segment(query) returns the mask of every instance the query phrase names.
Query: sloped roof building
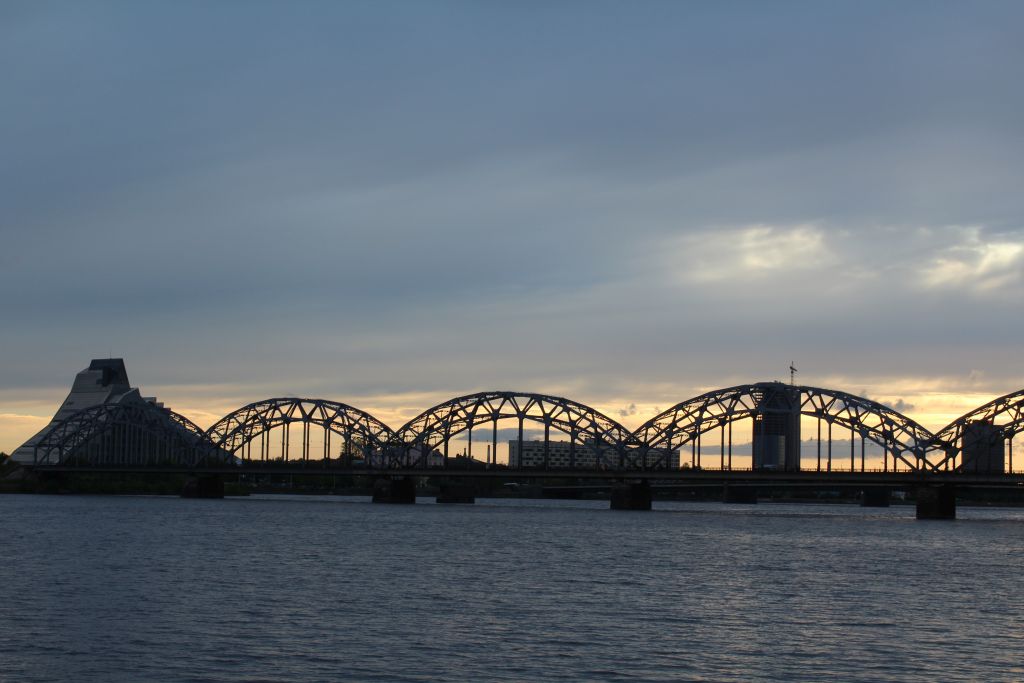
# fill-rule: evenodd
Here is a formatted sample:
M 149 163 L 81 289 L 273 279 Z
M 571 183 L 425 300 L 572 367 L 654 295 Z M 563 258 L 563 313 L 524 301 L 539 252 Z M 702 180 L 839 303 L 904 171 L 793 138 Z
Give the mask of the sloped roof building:
M 59 424 L 79 411 L 84 409 L 106 404 L 147 404 L 160 408 L 164 407 L 154 398 L 144 398 L 137 388 L 131 388 L 123 359 L 92 359 L 88 368 L 79 372 L 76 376 L 70 392 L 50 422 L 40 431 L 13 452 L 11 457 L 15 462 L 30 464 L 34 461 L 35 447 Z

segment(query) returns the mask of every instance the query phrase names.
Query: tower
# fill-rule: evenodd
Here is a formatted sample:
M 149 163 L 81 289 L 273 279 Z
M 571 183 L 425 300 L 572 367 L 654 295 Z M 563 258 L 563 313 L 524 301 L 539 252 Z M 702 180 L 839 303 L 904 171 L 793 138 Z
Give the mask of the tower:
M 798 471 L 800 467 L 800 392 L 798 388 L 777 382 L 768 382 L 756 384 L 753 393 L 756 402 L 756 407 L 753 413 L 753 468 L 790 471 Z
M 1005 472 L 1005 451 L 1003 430 L 998 426 L 988 422 L 976 421 L 967 423 L 964 427 L 961 443 L 962 449 L 962 468 L 964 472 L 980 474 L 1000 474 Z

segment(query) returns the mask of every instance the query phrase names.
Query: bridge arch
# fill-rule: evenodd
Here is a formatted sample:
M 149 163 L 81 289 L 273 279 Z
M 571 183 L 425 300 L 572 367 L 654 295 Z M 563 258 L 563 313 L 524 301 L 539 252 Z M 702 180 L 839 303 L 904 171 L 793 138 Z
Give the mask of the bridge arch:
M 935 433 L 932 445 L 936 453 L 934 457 L 936 469 L 953 469 L 979 471 L 1004 471 L 1006 451 L 1008 447 L 1009 471 L 1013 470 L 1013 438 L 1024 430 L 1024 389 L 999 397 L 963 415 Z
M 341 439 L 338 459 L 352 464 L 357 458 L 369 466 L 382 466 L 385 451 L 394 438 L 394 430 L 370 414 L 346 404 L 328 400 L 291 397 L 268 398 L 248 404 L 226 415 L 208 429 L 206 435 L 212 443 L 244 461 L 252 461 L 255 444 L 256 458 L 263 461 L 275 459 L 288 460 L 291 449 L 291 426 L 301 424 L 300 461 L 321 459 L 328 464 L 332 461 L 332 435 Z M 279 458 L 272 458 L 271 430 L 279 430 L 281 435 Z M 313 428 L 322 429 L 321 450 L 318 454 L 313 446 Z
M 147 402 L 133 402 L 100 404 L 77 411 L 55 425 L 34 447 L 34 464 L 44 466 L 114 466 L 123 467 L 154 466 L 187 466 L 192 467 L 229 464 L 230 457 L 208 441 L 203 430 L 187 418 L 173 411 Z
M 821 424 L 828 426 L 828 469 L 832 469 L 832 427 L 836 426 L 850 433 L 850 470 L 856 470 L 859 456 L 861 470 L 865 469 L 865 442 L 874 443 L 883 449 L 883 468 L 921 470 L 931 467 L 924 455 L 933 434 L 913 420 L 882 404 L 844 392 L 816 387 L 784 384 L 776 382 L 763 382 L 715 390 L 684 401 L 661 413 L 639 427 L 633 436 L 648 453 L 643 454 L 644 466 L 656 465 L 666 452 L 689 445 L 696 465 L 700 465 L 701 436 L 717 430 L 720 438 L 721 467 L 731 470 L 733 422 L 746 419 L 764 421 L 765 414 L 791 412 L 818 419 L 818 470 L 823 460 Z M 782 406 L 765 406 L 763 399 L 767 391 L 786 397 Z M 648 452 L 659 448 L 659 455 L 653 459 Z M 860 453 L 855 451 L 856 437 L 860 438 Z M 726 441 L 727 433 L 729 447 L 727 460 Z
M 467 438 L 464 465 L 473 465 L 473 431 L 475 427 L 489 426 L 488 452 L 486 465 L 498 465 L 499 423 L 511 421 L 515 425 L 509 449 L 509 458 L 518 460 L 515 466 L 549 468 L 628 468 L 637 454 L 630 431 L 614 420 L 593 408 L 569 399 L 542 394 L 507 391 L 488 391 L 457 397 L 424 411 L 396 432 L 397 449 L 391 464 L 420 467 L 448 466 L 452 455 L 448 450 L 454 438 L 465 434 Z M 542 445 L 533 449 L 537 442 L 527 443 L 525 430 L 528 423 L 543 429 Z M 552 432 L 568 437 L 568 442 L 552 441 Z

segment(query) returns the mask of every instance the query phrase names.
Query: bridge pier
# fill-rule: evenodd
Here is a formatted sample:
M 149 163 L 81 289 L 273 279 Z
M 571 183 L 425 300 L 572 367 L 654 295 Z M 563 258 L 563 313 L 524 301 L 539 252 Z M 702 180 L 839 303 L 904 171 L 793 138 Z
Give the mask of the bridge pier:
M 951 520 L 956 518 L 956 502 L 955 487 L 949 483 L 937 486 L 922 486 L 917 489 L 916 496 L 916 519 Z
M 610 506 L 612 510 L 652 510 L 652 495 L 649 481 L 644 480 L 637 483 L 630 483 L 615 485 L 611 490 Z
M 441 504 L 475 504 L 475 488 L 470 484 L 461 481 L 445 480 L 440 482 L 438 495 L 436 497 L 436 503 Z
M 873 487 L 863 489 L 861 493 L 861 500 L 860 505 L 863 507 L 889 507 L 891 491 L 888 487 Z
M 723 503 L 748 504 L 756 504 L 758 493 L 756 487 L 750 486 L 737 486 L 727 484 L 723 486 Z
M 224 482 L 222 477 L 218 475 L 201 475 L 197 476 L 190 476 L 186 479 L 180 496 L 184 498 L 219 499 L 224 498 Z
M 394 478 L 382 478 L 375 481 L 374 485 L 372 503 L 400 504 L 412 504 L 416 502 L 415 481 L 414 477 L 396 477 Z
M 64 475 L 60 473 L 29 471 L 22 480 L 24 485 L 31 491 L 39 493 L 57 493 L 61 492 L 65 485 L 65 479 Z

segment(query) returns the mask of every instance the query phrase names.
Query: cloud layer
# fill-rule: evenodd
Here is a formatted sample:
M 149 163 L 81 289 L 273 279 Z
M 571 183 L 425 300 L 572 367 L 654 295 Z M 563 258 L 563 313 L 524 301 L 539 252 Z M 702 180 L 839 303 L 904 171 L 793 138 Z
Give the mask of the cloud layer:
M 805 383 L 855 389 L 925 407 L 914 391 L 994 395 L 1024 386 L 1019 346 L 1024 275 L 1024 93 L 1016 84 L 1024 57 L 1019 3 L 859 3 L 843 6 L 803 2 L 717 6 L 676 3 L 519 5 L 377 2 L 334 4 L 10 4 L 0 10 L 0 75 L 6 99 L 0 129 L 0 288 L 3 292 L 3 396 L 19 397 L 43 389 L 56 398 L 90 357 L 125 356 L 134 381 L 201 414 L 228 400 L 297 393 L 392 406 L 391 396 L 449 396 L 478 389 L 517 388 L 564 394 L 638 419 L 707 388 L 783 376 L 794 359 Z M 10 399 L 0 413 L 23 414 Z

